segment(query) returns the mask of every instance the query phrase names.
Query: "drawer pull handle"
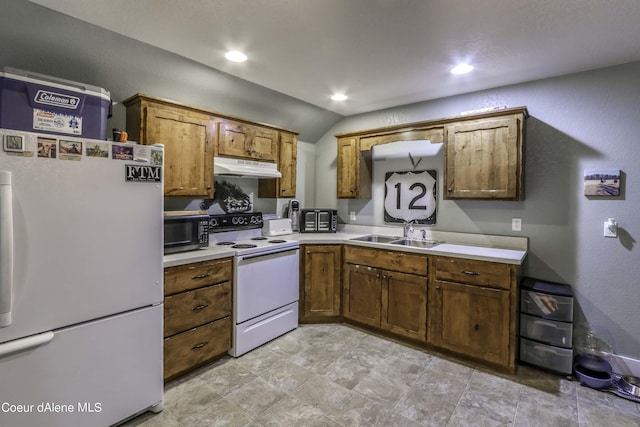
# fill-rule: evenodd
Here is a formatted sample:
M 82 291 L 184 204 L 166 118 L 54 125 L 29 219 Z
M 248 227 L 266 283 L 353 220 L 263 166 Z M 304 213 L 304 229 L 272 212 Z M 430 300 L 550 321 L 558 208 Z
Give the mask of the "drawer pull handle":
M 210 276 L 210 274 L 206 273 L 208 274 L 197 275 L 192 277 L 192 281 L 193 280 L 203 279 Z
M 208 304 L 203 304 L 196 306 L 191 309 L 193 311 L 200 311 L 204 309 L 210 305 Z
M 202 348 L 208 344 L 208 341 L 207 341 L 194 345 L 192 348 L 192 350 L 196 350 Z
M 460 270 L 460 272 L 466 275 L 475 276 L 479 276 L 480 274 L 481 273 L 475 272 L 464 270 Z

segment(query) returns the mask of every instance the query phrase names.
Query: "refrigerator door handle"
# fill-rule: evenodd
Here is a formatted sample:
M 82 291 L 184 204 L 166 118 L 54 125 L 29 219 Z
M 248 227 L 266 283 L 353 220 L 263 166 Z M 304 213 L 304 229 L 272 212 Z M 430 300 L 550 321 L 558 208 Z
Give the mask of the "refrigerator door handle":
M 12 316 L 11 312 L 12 308 L 13 274 L 13 214 L 12 177 L 11 172 L 5 171 L 0 171 L 0 327 L 6 327 L 12 324 Z
M 51 330 L 50 331 L 30 336 L 25 338 L 7 342 L 7 343 L 0 344 L 0 358 L 21 351 L 27 350 L 48 343 L 54 338 L 54 334 Z

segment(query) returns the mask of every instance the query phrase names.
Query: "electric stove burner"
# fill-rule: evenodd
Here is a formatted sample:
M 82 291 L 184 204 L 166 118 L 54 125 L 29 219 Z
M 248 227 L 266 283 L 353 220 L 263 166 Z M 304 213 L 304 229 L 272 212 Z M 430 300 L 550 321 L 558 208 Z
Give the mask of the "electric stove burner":
M 267 237 L 255 237 L 250 240 L 267 240 Z
M 286 240 L 278 239 L 272 239 L 274 240 L 269 240 L 268 243 L 272 243 L 275 244 L 280 243 L 284 243 L 288 242 Z
M 257 246 L 258 245 L 250 244 L 235 244 L 230 248 L 239 249 L 245 249 L 256 248 Z
M 225 241 L 216 243 L 217 245 L 226 246 L 233 245 L 237 244 L 234 242 L 228 241 Z

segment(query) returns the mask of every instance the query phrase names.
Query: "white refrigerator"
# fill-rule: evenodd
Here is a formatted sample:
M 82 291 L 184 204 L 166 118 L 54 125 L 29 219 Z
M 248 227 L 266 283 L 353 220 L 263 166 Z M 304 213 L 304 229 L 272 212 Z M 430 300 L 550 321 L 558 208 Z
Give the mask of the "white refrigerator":
M 163 224 L 162 147 L 150 147 L 0 129 L 2 148 L 0 152 L 0 426 L 65 426 L 110 426 L 146 410 L 161 411 L 163 399 Z

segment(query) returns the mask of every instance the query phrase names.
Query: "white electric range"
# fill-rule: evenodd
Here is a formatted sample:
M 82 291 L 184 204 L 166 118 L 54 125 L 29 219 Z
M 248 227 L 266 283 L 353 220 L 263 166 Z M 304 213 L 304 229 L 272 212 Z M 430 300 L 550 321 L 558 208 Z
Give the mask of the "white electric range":
M 210 216 L 210 246 L 225 246 L 234 250 L 233 317 L 232 347 L 229 351 L 230 355 L 237 357 L 285 333 L 298 327 L 299 276 L 299 242 L 278 236 L 272 237 L 262 236 L 263 217 L 261 213 L 239 213 L 233 214 Z

